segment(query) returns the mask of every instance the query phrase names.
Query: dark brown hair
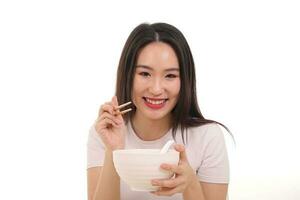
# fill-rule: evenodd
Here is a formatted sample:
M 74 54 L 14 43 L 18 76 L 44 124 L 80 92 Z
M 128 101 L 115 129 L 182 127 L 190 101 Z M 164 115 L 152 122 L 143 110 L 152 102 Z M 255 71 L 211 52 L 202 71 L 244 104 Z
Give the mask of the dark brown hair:
M 172 135 L 175 140 L 176 131 L 180 125 L 181 128 L 181 133 L 183 141 L 185 141 L 184 132 L 188 127 L 192 127 L 204 125 L 210 123 L 215 123 L 222 126 L 232 135 L 228 128 L 223 124 L 213 120 L 205 119 L 201 113 L 197 102 L 195 68 L 193 58 L 188 44 L 182 33 L 175 27 L 166 23 L 156 23 L 152 24 L 142 23 L 135 28 L 128 37 L 122 52 L 117 72 L 116 93 L 117 98 L 120 104 L 131 101 L 132 88 L 134 75 L 138 53 L 143 47 L 152 42 L 159 41 L 169 44 L 175 51 L 179 62 L 180 70 L 180 76 L 181 86 L 178 101 L 172 112 L 173 122 Z M 126 123 L 134 114 L 136 108 L 133 108 L 133 112 L 123 117 Z

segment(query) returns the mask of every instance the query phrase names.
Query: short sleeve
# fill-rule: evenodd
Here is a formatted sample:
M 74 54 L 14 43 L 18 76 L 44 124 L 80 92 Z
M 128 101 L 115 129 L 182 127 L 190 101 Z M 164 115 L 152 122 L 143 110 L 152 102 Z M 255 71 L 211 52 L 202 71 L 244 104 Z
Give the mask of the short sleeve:
M 216 124 L 212 124 L 207 128 L 203 155 L 203 159 L 199 168 L 197 171 L 198 176 L 200 181 L 212 183 L 229 183 L 229 162 L 228 157 L 225 140 L 223 133 L 220 127 Z
M 94 125 L 90 128 L 89 132 L 87 144 L 87 168 L 89 168 L 99 166 L 103 166 L 103 164 L 105 153 L 105 147 L 103 143 L 96 130 Z

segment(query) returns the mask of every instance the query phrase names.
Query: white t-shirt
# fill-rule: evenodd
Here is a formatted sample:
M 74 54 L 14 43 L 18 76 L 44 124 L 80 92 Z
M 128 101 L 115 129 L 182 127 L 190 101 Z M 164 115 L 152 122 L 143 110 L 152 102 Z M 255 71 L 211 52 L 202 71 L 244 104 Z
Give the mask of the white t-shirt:
M 211 183 L 229 183 L 229 164 L 225 141 L 223 133 L 219 125 L 217 124 L 207 124 L 201 126 L 188 128 L 187 133 L 188 141 L 185 147 L 188 160 L 198 177 L 199 181 Z M 87 148 L 87 168 L 99 166 L 103 166 L 105 147 L 100 137 L 96 131 L 94 126 L 92 126 L 89 133 Z M 172 132 L 171 128 L 162 138 L 152 141 L 143 141 L 138 137 L 132 128 L 130 120 L 127 125 L 128 133 L 126 136 L 125 149 L 143 148 L 147 149 L 160 148 L 169 140 L 172 139 Z M 176 194 L 170 197 L 158 196 L 154 195 L 149 192 L 144 192 L 132 191 L 127 184 L 120 180 L 121 196 L 121 200 L 183 200 L 182 194 Z M 176 143 L 183 144 L 179 125 L 176 135 Z

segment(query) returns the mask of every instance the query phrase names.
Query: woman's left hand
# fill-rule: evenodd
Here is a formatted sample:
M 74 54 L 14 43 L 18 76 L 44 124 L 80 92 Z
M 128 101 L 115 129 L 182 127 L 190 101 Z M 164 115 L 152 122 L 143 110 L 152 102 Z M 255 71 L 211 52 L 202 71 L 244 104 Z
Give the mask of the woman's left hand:
M 176 193 L 182 193 L 191 185 L 197 181 L 198 181 L 197 177 L 194 171 L 191 167 L 188 161 L 186 154 L 185 149 L 183 145 L 175 144 L 177 145 L 174 145 L 176 151 L 180 152 L 180 157 L 179 164 L 177 165 L 165 164 L 165 163 L 161 165 L 162 169 L 171 171 L 171 172 L 175 173 L 175 178 L 167 179 L 168 180 L 162 179 L 158 179 L 152 180 L 152 185 L 156 186 L 160 186 L 160 190 L 151 193 L 156 195 L 163 196 L 170 196 Z

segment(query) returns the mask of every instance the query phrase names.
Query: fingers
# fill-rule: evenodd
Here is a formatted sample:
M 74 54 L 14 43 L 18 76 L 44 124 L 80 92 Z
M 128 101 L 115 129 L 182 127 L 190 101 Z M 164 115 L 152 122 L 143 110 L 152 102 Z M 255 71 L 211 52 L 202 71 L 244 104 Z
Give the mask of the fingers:
M 151 192 L 151 193 L 156 195 L 159 196 L 171 196 L 177 193 L 179 193 L 183 190 L 183 186 L 181 185 L 179 186 L 171 189 L 169 188 L 161 188 L 157 191 Z
M 177 145 L 174 145 L 175 150 L 179 152 L 180 154 L 180 161 L 183 162 L 187 162 L 188 160 L 186 153 L 185 148 L 184 146 L 180 144 L 175 144 Z
M 116 96 L 114 96 L 112 97 L 112 101 L 111 101 L 113 106 L 117 107 L 118 105 L 118 101 Z
M 160 187 L 158 191 L 152 192 L 150 193 L 160 196 L 171 196 L 177 193 L 179 193 L 183 191 L 184 187 L 184 182 L 183 178 L 179 177 L 178 178 L 166 180 L 154 180 L 152 181 L 152 185 Z
M 103 104 L 102 104 L 99 110 L 98 116 L 102 116 L 100 115 L 104 112 L 108 112 L 113 115 L 114 113 L 115 115 L 115 112 L 111 102 L 107 102 Z
M 114 96 L 110 102 L 106 102 L 103 104 L 101 106 L 99 110 L 98 117 L 95 122 L 98 129 L 104 129 L 111 126 L 119 127 L 123 122 L 123 119 L 121 115 L 118 114 L 121 113 L 114 108 L 118 106 L 118 102 L 116 96 Z
M 111 125 L 115 127 L 119 127 L 119 124 L 118 124 L 113 120 L 106 118 L 105 118 L 99 122 L 99 128 L 101 129 L 109 127 Z
M 118 125 L 122 124 L 122 120 L 119 119 L 114 115 L 109 114 L 111 113 L 105 112 L 99 117 L 98 116 L 98 121 L 100 121 L 106 119 L 112 120 L 114 123 Z
M 116 115 L 112 115 L 111 113 L 104 111 L 97 119 L 95 122 L 96 124 L 96 129 L 100 130 L 101 131 L 102 129 L 111 128 L 109 127 L 113 126 L 117 128 L 118 128 L 122 125 L 123 121 L 123 119 L 122 118 L 118 118 Z M 104 105 L 104 110 L 106 110 L 106 108 Z
M 182 177 L 178 177 L 178 178 L 171 179 L 167 179 L 163 180 L 162 179 L 158 180 L 152 180 L 152 182 L 151 182 L 153 186 L 157 186 L 161 187 L 172 188 L 176 187 L 182 184 L 184 184 L 184 179 Z
M 117 128 L 119 128 L 121 125 L 123 123 L 119 121 L 121 120 L 116 119 L 116 117 L 112 115 L 111 115 L 108 113 L 104 113 L 99 117 L 98 117 L 95 123 L 96 130 L 99 130 L 100 131 L 104 129 L 111 128 L 113 126 Z
M 104 111 L 111 113 L 109 114 L 115 115 L 124 114 L 123 112 L 127 113 L 129 109 L 122 112 L 119 111 L 118 106 L 118 101 L 116 96 L 113 96 L 111 101 L 109 102 L 107 102 L 102 105 L 101 106 L 99 110 L 98 116 L 99 116 L 104 112 L 106 112 Z
M 184 171 L 181 166 L 168 164 L 162 164 L 161 167 L 162 169 L 170 171 L 177 174 L 182 174 Z

